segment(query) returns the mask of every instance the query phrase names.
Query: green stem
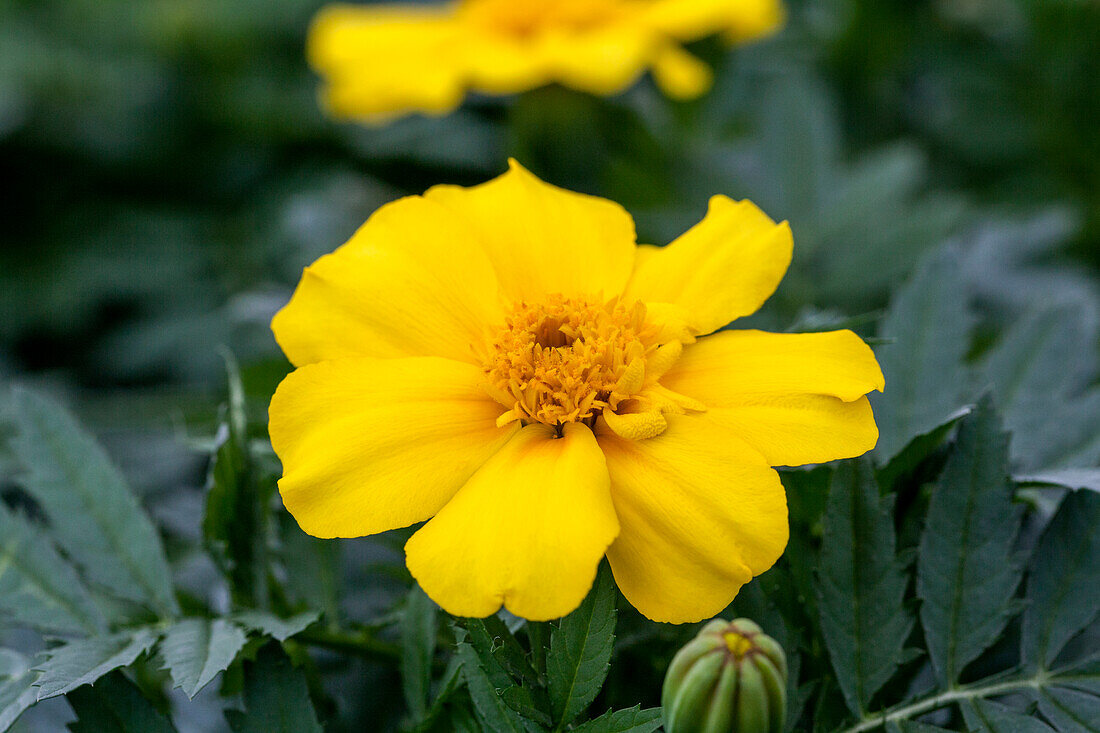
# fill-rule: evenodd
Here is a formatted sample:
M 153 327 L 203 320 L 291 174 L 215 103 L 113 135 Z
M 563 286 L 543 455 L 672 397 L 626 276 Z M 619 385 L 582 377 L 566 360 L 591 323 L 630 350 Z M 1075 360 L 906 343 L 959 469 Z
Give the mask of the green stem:
M 957 702 L 1006 694 L 1028 688 L 1041 689 L 1049 679 L 1045 670 L 1041 670 L 1032 677 L 984 685 L 967 685 L 954 688 L 947 691 L 904 706 L 894 708 L 874 717 L 864 719 L 859 723 L 841 732 L 843 733 L 861 733 L 875 729 L 895 721 L 907 719 L 936 710 Z
M 532 654 L 532 665 L 540 678 L 544 678 L 546 674 L 546 651 L 549 645 L 550 627 L 548 622 L 540 622 L 526 621 L 526 628 Z
M 389 661 L 400 660 L 401 650 L 399 644 L 379 640 L 364 632 L 356 633 L 321 628 L 319 629 L 307 629 L 293 637 L 301 643 L 374 660 Z

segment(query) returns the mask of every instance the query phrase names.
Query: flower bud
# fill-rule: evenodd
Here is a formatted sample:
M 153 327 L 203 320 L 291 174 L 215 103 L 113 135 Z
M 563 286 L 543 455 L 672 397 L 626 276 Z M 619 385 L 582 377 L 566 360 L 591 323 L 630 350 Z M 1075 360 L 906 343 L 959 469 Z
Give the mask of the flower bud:
M 667 671 L 662 692 L 662 707 L 666 733 L 781 733 L 785 725 L 787 669 L 785 655 L 780 645 L 765 634 L 755 622 L 743 618 L 728 622 L 718 619 L 707 624 L 698 635 L 675 655 Z

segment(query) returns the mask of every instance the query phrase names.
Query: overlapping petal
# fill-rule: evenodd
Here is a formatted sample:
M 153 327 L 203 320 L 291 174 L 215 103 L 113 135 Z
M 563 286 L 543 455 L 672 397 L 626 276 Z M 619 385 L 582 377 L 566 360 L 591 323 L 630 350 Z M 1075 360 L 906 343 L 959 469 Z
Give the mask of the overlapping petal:
M 884 387 L 883 375 L 870 348 L 851 331 L 802 334 L 777 334 L 747 330 L 719 332 L 685 348 L 682 356 L 662 379 L 662 385 L 707 404 L 709 417 L 732 430 L 762 454 L 771 465 L 801 465 L 857 456 L 873 448 L 879 435 L 865 394 Z
M 682 307 L 689 315 L 699 333 L 709 333 L 740 317 L 754 313 L 775 290 L 790 264 L 793 248 L 790 227 L 785 223 L 777 224 L 750 201 L 736 202 L 723 195 L 711 198 L 708 214 L 700 223 L 665 247 L 647 253 L 643 262 L 636 268 L 627 290 L 627 296 L 647 302 L 669 303 Z
M 476 187 L 436 186 L 423 195 L 425 199 L 449 209 L 477 232 L 478 240 L 492 263 L 505 299 L 512 302 L 523 300 L 535 302 L 549 294 L 603 295 L 609 298 L 622 292 L 632 271 L 636 237 L 632 217 L 619 205 L 608 200 L 564 190 L 544 183 L 516 162 L 511 160 L 509 172 Z
M 482 617 L 495 613 L 503 604 L 512 613 L 535 621 L 563 616 L 576 608 L 591 587 L 599 561 L 619 530 L 609 491 L 609 480 L 603 454 L 590 429 L 578 423 L 565 424 L 562 437 L 555 440 L 553 427 L 532 424 L 518 431 L 507 445 L 474 474 L 447 506 L 408 541 L 406 549 L 408 567 L 426 593 L 452 615 Z
M 433 517 L 483 463 L 498 451 L 515 431 L 514 427 L 499 428 L 494 424 L 501 408 L 482 391 L 483 374 L 473 365 L 432 357 L 390 359 L 350 358 L 307 365 L 297 369 L 281 383 L 271 402 L 269 428 L 273 446 L 283 465 L 283 476 L 278 485 L 285 505 L 306 533 L 319 537 L 357 537 L 409 525 Z
M 486 330 L 503 320 L 495 273 L 481 245 L 482 234 L 471 229 L 457 213 L 422 197 L 407 197 L 380 208 L 344 246 L 307 267 L 290 303 L 275 316 L 272 325 L 277 341 L 294 365 L 353 356 L 397 357 L 402 356 L 440 356 L 462 360 L 473 360 L 473 348 L 483 340 Z
M 632 605 L 652 620 L 678 623 L 698 621 L 713 616 L 730 603 L 741 586 L 770 567 L 780 556 L 789 538 L 785 494 L 778 477 L 762 457 L 729 430 L 703 415 L 668 415 L 668 429 L 656 437 L 640 441 L 627 440 L 610 433 L 599 436 L 599 442 L 604 451 L 611 480 L 611 492 L 621 531 L 607 553 L 617 584 Z

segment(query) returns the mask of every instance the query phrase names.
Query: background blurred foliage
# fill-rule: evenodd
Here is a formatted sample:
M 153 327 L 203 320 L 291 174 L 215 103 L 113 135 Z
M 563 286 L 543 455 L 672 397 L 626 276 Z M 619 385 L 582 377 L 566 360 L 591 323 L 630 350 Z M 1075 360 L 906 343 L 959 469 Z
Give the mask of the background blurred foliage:
M 552 183 L 617 199 L 635 215 L 642 241 L 664 244 L 698 221 L 713 193 L 752 198 L 774 217 L 792 221 L 796 248 L 793 269 L 754 325 L 778 330 L 847 327 L 883 338 L 883 364 L 916 365 L 911 386 L 927 413 L 916 420 L 900 389 L 875 409 L 900 425 L 893 450 L 914 434 L 938 431 L 951 412 L 993 384 L 1013 439 L 1013 467 L 1020 473 L 1098 463 L 1096 370 L 1100 242 L 1100 5 L 1094 0 L 792 0 L 790 26 L 774 39 L 732 52 L 706 41 L 694 49 L 718 69 L 714 92 L 696 103 L 671 103 L 646 81 L 608 101 L 553 86 L 512 99 L 477 98 L 444 119 L 412 118 L 378 129 L 324 120 L 301 48 L 317 0 L 6 0 L 0 4 L 0 180 L 6 181 L 0 253 L 0 379 L 59 392 L 104 442 L 164 534 L 174 580 L 199 608 L 230 603 L 217 563 L 232 542 L 232 502 L 212 509 L 207 498 L 209 456 L 233 441 L 257 453 L 236 479 L 262 497 L 278 467 L 266 446 L 266 400 L 288 367 L 269 333 L 268 319 L 287 299 L 304 265 L 339 245 L 382 203 L 440 182 L 477 183 L 503 171 L 509 154 Z M 265 599 L 286 614 L 302 608 L 322 609 L 328 622 L 384 627 L 407 586 L 399 536 L 327 544 L 302 535 L 284 512 L 267 527 L 282 598 Z M 350 708 L 319 708 L 323 719 L 350 721 L 365 709 L 399 720 L 400 682 L 384 664 L 336 655 L 319 659 L 308 680 L 315 701 L 338 699 Z M 620 620 L 617 667 L 598 703 L 655 705 L 654 679 L 685 633 L 646 625 L 626 612 Z M 912 288 L 883 320 L 893 290 L 915 274 L 922 289 L 941 298 L 938 319 L 922 322 L 944 348 L 932 354 L 895 348 L 893 327 L 919 315 Z M 226 433 L 224 352 L 226 346 L 242 365 L 244 433 Z M 210 688 L 179 711 L 190 730 L 222 730 L 221 705 Z M 20 725 L 45 731 L 71 714 L 63 705 L 40 705 Z M 7 425 L 0 417 L 0 489 L 13 498 Z M 810 550 L 780 569 L 810 588 Z M 31 654 L 38 638 L 0 633 L 3 643 Z M 759 583 L 741 601 L 745 613 L 764 608 Z M 1026 360 L 1030 343 L 1056 356 L 1038 366 Z M 801 507 L 805 527 L 820 529 L 820 507 Z M 899 548 L 916 544 L 910 526 L 899 524 Z M 916 483 L 917 464 L 896 469 Z

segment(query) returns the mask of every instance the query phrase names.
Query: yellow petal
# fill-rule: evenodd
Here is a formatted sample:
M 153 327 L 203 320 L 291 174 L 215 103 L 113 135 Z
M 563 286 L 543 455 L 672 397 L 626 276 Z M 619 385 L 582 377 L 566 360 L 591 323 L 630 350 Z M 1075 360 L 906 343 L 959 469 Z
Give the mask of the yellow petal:
M 642 17 L 642 21 L 675 37 L 690 40 L 720 32 L 735 40 L 745 40 L 765 34 L 779 27 L 784 17 L 782 3 L 777 0 L 667 0 L 656 0 L 646 4 Z
M 849 403 L 827 395 L 800 394 L 781 396 L 777 395 L 746 399 L 743 403 L 733 407 L 710 409 L 707 414 L 753 446 L 774 466 L 797 466 L 859 456 L 874 448 L 879 436 L 869 402 L 865 396 Z
M 480 389 L 484 374 L 472 365 L 439 358 L 423 357 L 396 359 L 350 358 L 302 366 L 282 381 L 271 402 L 269 429 L 273 446 L 283 465 L 283 478 L 278 482 L 284 504 L 306 533 L 319 537 L 357 537 L 409 525 L 435 515 L 474 472 L 516 432 L 516 427 L 499 428 L 494 424 L 502 408 Z
M 615 510 L 620 522 L 620 535 L 607 552 L 617 584 L 629 601 L 649 619 L 676 623 L 693 622 L 713 616 L 725 608 L 745 582 L 768 569 L 780 556 L 789 537 L 785 493 L 777 475 L 760 456 L 729 431 L 702 415 L 667 415 L 668 429 L 656 437 L 634 442 L 609 433 L 599 435 L 599 443 L 605 452 Z
M 758 450 L 771 465 L 802 465 L 858 456 L 873 448 L 879 435 L 865 393 L 884 388 L 883 375 L 870 348 L 852 331 L 800 334 L 775 334 L 752 330 L 718 332 L 685 348 L 681 357 L 660 382 L 675 392 L 695 398 L 708 407 L 708 414 Z
M 716 196 L 711 199 L 707 215 L 701 222 L 667 246 L 649 256 L 636 271 L 627 289 L 627 294 L 647 302 L 669 303 L 681 306 L 689 313 L 699 333 L 709 333 L 739 317 L 750 314 L 759 308 L 777 287 L 791 260 L 793 243 L 787 223 L 777 224 L 749 201 L 736 202 L 724 196 Z
M 565 425 L 563 437 L 555 440 L 552 427 L 531 424 L 518 432 L 508 444 L 479 470 L 437 516 L 417 532 L 406 544 L 407 566 L 427 594 L 447 612 L 456 616 L 484 617 L 496 612 L 502 604 L 514 614 L 532 620 L 545 620 L 566 615 L 580 604 L 593 583 L 600 558 L 619 531 L 609 493 L 608 475 L 602 452 L 588 427 L 573 423 Z
M 311 27 L 307 42 L 307 54 L 311 64 L 326 80 L 322 98 L 329 112 L 336 117 L 379 123 L 413 110 L 441 114 L 456 108 L 466 93 L 462 65 L 453 61 L 461 58 L 467 45 L 462 29 L 448 14 L 437 8 L 406 6 L 372 6 L 333 5 L 322 9 Z M 440 59 L 450 59 L 453 63 L 440 63 Z
M 552 292 L 572 296 L 615 296 L 621 292 L 632 270 L 635 241 L 633 220 L 621 206 L 607 200 L 567 191 L 544 183 L 512 160 L 510 170 L 492 181 L 475 187 L 438 186 L 428 191 L 424 198 L 447 207 L 469 223 L 479 234 L 480 241 L 495 269 L 504 295 L 511 301 L 536 300 Z
M 709 66 L 696 57 L 674 44 L 669 44 L 658 55 L 654 63 L 653 72 L 655 81 L 664 92 L 675 99 L 687 100 L 696 98 L 706 93 L 711 87 L 713 75 Z
M 660 382 L 672 390 L 698 399 L 709 407 L 723 407 L 741 404 L 750 396 L 802 393 L 829 395 L 847 401 L 856 400 L 871 391 L 884 389 L 884 378 L 872 350 L 852 331 L 797 334 L 780 334 L 751 330 L 730 330 L 711 335 L 684 349 L 680 358 Z
M 656 37 L 640 28 L 622 24 L 583 33 L 561 32 L 546 33 L 537 44 L 535 52 L 543 58 L 553 78 L 570 87 L 605 96 L 621 92 L 635 82 L 646 68 L 656 51 Z
M 473 361 L 472 347 L 483 340 L 486 328 L 503 321 L 494 272 L 475 235 L 453 212 L 420 197 L 409 197 L 381 207 L 345 245 L 307 268 L 289 304 L 275 316 L 272 325 L 277 341 L 294 365 L 352 356 L 398 357 L 403 356 L 438 356 Z
M 643 412 L 618 414 L 608 410 L 604 411 L 603 417 L 608 427 L 620 437 L 631 440 L 644 440 L 658 435 L 666 429 L 667 423 L 663 413 L 656 409 Z

